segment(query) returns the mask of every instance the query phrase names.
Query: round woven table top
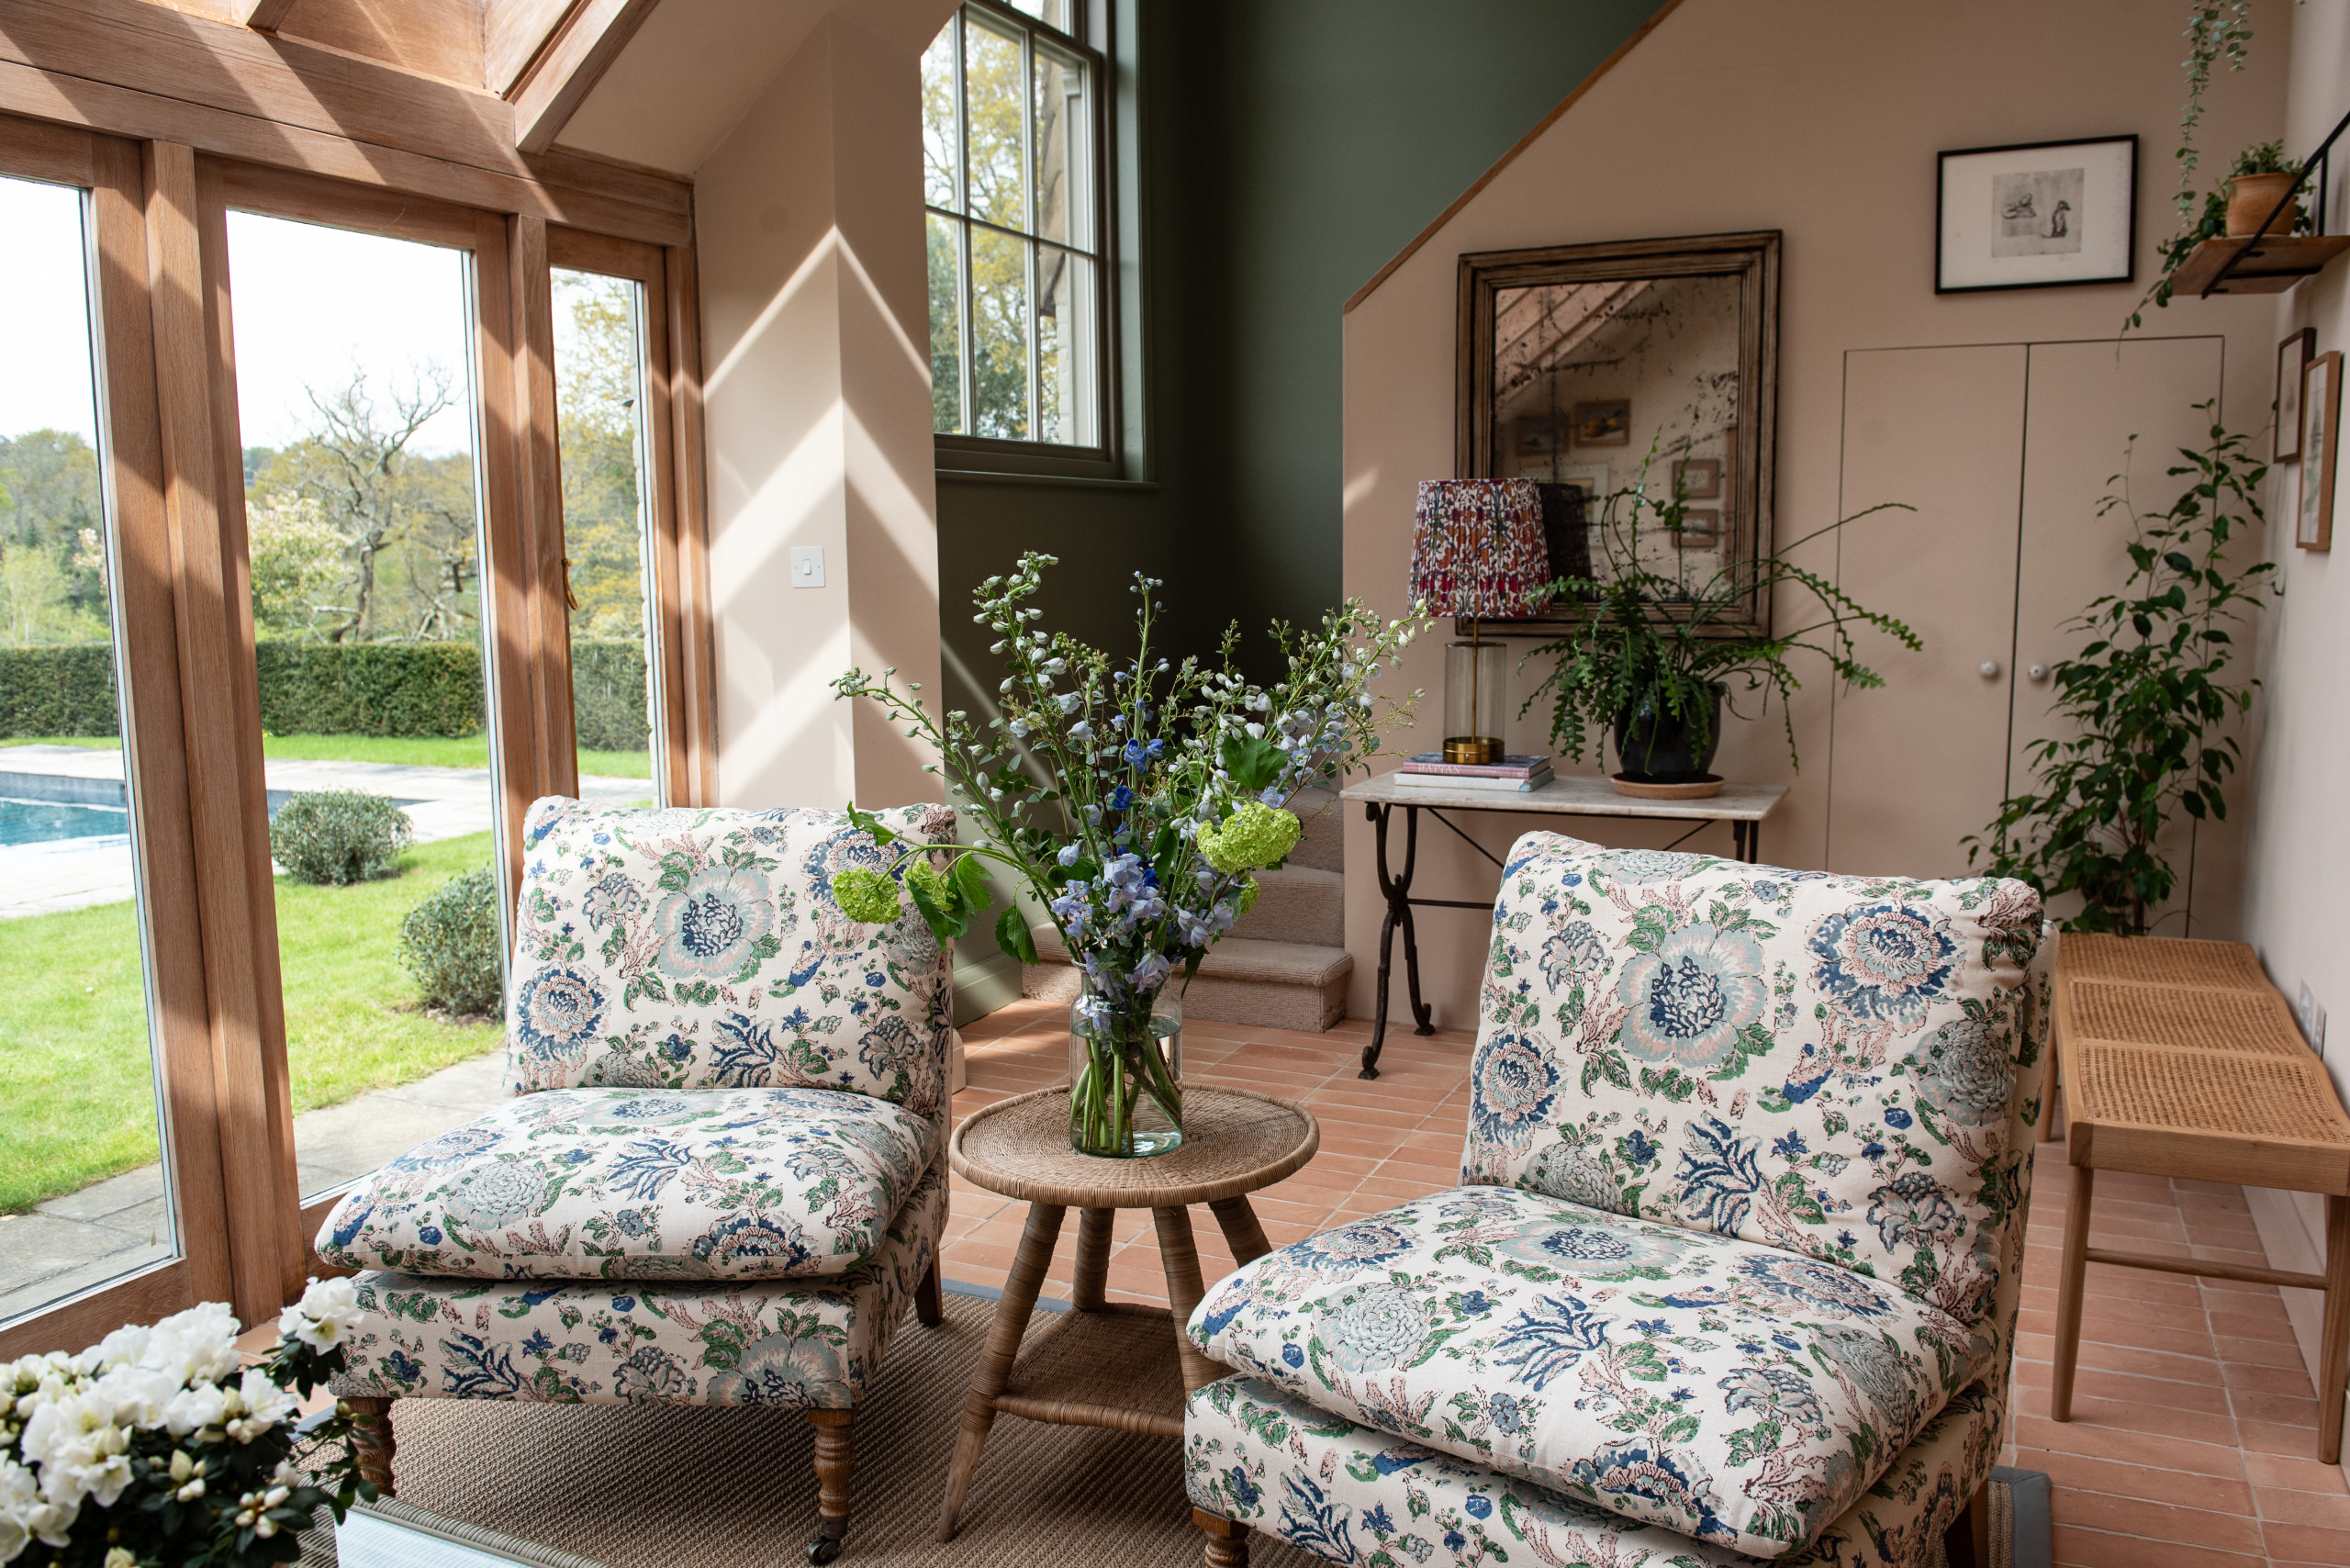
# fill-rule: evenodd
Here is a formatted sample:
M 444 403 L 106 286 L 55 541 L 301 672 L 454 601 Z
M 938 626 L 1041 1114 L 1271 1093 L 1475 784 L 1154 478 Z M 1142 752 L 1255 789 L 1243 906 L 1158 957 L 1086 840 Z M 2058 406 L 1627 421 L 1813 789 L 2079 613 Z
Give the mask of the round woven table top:
M 1035 1092 L 984 1107 L 957 1129 L 950 1146 L 951 1170 L 979 1186 L 1023 1201 L 1083 1208 L 1155 1208 L 1212 1203 L 1267 1187 L 1302 1168 L 1318 1149 L 1319 1124 L 1302 1105 L 1242 1089 L 1191 1086 L 1183 1090 L 1184 1143 L 1171 1153 L 1149 1158 L 1113 1159 L 1080 1154 L 1069 1145 L 1068 1088 Z

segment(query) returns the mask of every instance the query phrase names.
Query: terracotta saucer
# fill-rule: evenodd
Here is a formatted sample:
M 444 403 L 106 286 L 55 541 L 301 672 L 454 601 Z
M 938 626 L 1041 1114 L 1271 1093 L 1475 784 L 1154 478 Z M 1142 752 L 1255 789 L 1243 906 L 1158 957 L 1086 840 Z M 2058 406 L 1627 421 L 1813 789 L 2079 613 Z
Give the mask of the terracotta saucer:
M 1725 783 L 1721 777 L 1708 774 L 1697 781 L 1676 783 L 1642 782 L 1631 779 L 1620 772 L 1610 776 L 1616 792 L 1628 797 L 1656 800 L 1689 800 L 1707 798 L 1719 794 Z

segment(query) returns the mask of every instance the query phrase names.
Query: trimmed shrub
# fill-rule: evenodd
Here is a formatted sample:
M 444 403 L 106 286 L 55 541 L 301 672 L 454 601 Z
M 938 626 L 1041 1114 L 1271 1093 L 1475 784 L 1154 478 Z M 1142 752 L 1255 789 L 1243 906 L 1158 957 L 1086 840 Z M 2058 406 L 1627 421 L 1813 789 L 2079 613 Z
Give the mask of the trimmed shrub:
M 406 812 L 388 798 L 355 790 L 298 792 L 281 806 L 271 822 L 272 857 L 297 880 L 320 885 L 344 885 L 391 873 L 397 857 L 413 840 L 413 827 Z
M 498 1010 L 503 999 L 496 879 L 492 868 L 487 866 L 446 882 L 408 913 L 400 930 L 400 954 L 404 965 L 420 986 L 429 1005 L 453 1014 L 490 1014 Z
M 397 736 L 457 736 L 480 733 L 487 714 L 480 648 L 472 643 L 391 644 L 319 644 L 264 641 L 255 646 L 262 723 L 273 734 L 316 734 Z
M 120 733 L 111 645 L 104 644 L 84 644 L 0 649 L 0 735 L 112 736 Z
M 576 642 L 572 648 L 576 741 L 581 748 L 620 751 L 646 750 L 649 741 L 646 663 L 643 644 L 633 641 Z

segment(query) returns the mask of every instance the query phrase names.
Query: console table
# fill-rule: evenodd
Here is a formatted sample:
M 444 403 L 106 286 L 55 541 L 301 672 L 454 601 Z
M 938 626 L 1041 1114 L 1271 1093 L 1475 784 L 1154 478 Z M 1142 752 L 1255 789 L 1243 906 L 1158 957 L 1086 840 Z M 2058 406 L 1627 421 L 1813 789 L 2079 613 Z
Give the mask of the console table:
M 2319 1459 L 2331 1465 L 2341 1459 L 2345 1386 L 2350 1381 L 2350 1126 L 2326 1071 L 2304 1043 L 2285 1001 L 2268 981 L 2252 947 L 2232 942 L 2067 933 L 2057 938 L 2053 1020 L 2066 1108 L 2066 1156 L 2072 1169 L 2061 1267 L 2051 1398 L 2051 1417 L 2069 1421 L 2082 1314 L 2087 1262 L 2319 1290 L 2324 1294 L 2318 1390 Z M 2088 1246 L 2095 1173 L 2101 1170 L 2308 1192 L 2326 1195 L 2327 1267 L 2323 1275 Z
M 1691 826 L 1667 848 L 1675 847 L 1713 822 L 1729 823 L 1736 857 L 1751 864 L 1759 859 L 1759 826 L 1786 792 L 1786 786 L 1725 783 L 1718 796 L 1691 800 L 1651 800 L 1620 795 L 1607 778 L 1583 776 L 1558 777 L 1539 790 L 1521 793 L 1471 787 L 1449 789 L 1404 785 L 1390 772 L 1344 789 L 1341 800 L 1364 804 L 1368 820 L 1377 828 L 1376 880 L 1388 907 L 1381 935 L 1374 1026 L 1359 1077 L 1375 1080 L 1386 1026 L 1393 941 L 1399 925 L 1403 933 L 1409 1001 L 1417 1035 L 1433 1034 L 1432 1010 L 1421 998 L 1413 907 L 1444 907 L 1491 912 L 1492 902 L 1411 897 L 1419 813 L 1425 811 L 1499 868 L 1503 863 L 1443 814 L 1449 811 L 1683 822 Z M 1401 875 L 1390 874 L 1388 847 L 1390 825 L 1396 808 L 1403 809 L 1406 841 Z

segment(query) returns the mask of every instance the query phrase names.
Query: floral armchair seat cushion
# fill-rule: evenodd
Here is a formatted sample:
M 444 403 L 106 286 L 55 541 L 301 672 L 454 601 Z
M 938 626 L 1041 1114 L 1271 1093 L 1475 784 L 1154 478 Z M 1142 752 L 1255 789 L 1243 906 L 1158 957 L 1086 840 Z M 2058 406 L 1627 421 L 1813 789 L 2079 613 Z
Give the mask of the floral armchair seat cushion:
M 947 1177 L 943 1158 L 924 1170 L 867 1263 L 846 1274 L 808 1281 L 624 1283 L 591 1281 L 498 1282 L 369 1271 L 357 1281 L 364 1319 L 348 1347 L 346 1370 L 330 1381 L 337 1396 L 507 1398 L 610 1404 L 644 1402 L 849 1409 L 861 1402 L 919 1282 L 934 1265 L 947 1208 Z
M 841 1276 L 866 1262 L 943 1142 L 939 1123 L 884 1099 L 822 1089 L 738 1089 L 693 1092 L 576 1088 L 524 1095 L 384 1165 L 344 1196 L 325 1222 L 315 1245 L 336 1266 L 478 1278 L 766 1279 Z
M 1469 1186 L 1421 1199 L 1277 1250 L 1219 1282 L 1192 1316 L 1188 1330 L 1207 1354 L 1238 1372 L 1286 1388 L 1326 1413 L 1516 1475 L 1610 1512 L 1758 1558 L 1794 1553 L 1852 1506 L 1955 1392 L 1976 1376 L 1979 1335 L 1954 1316 L 1859 1272 L 1742 1239 L 1621 1216 L 1525 1190 Z
M 1971 1322 L 1986 1310 L 1998 1275 L 1996 1241 L 2014 1204 L 2019 1153 L 2008 1145 L 2017 1061 L 2030 1055 L 2023 971 L 2041 943 L 2038 895 L 2010 879 L 1930 881 L 1786 871 L 1691 854 L 1601 848 L 1554 834 L 1525 834 L 1507 861 L 1482 994 L 1464 1181 L 1517 1185 L 1590 1205 L 1796 1251 L 1890 1282 L 1931 1307 Z
M 923 1116 L 943 1115 L 951 1004 L 950 961 L 916 913 L 878 927 L 848 919 L 832 897 L 833 877 L 852 865 L 881 869 L 885 854 L 842 813 L 816 810 L 596 809 L 566 798 L 543 798 L 530 809 L 509 1003 L 509 1089 L 517 1093 L 591 1084 L 643 1088 L 822 1087 L 880 1096 Z M 876 812 L 889 828 L 917 842 L 952 842 L 954 812 L 934 804 Z

